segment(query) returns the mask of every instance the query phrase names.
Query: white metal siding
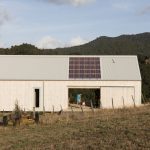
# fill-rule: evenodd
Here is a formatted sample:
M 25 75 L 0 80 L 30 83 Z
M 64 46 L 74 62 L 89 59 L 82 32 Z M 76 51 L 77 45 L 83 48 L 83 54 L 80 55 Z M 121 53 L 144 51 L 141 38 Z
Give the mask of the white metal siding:
M 44 87 L 45 92 L 44 96 L 45 104 L 45 109 L 48 111 L 53 111 L 53 107 L 54 105 L 54 110 L 56 111 L 60 111 L 62 106 L 63 109 L 67 109 L 68 107 L 68 91 L 66 82 L 52 81 L 46 81 L 45 84 L 45 89 Z
M 36 110 L 41 111 L 43 110 L 43 103 L 46 111 L 52 111 L 53 109 L 53 105 L 55 111 L 59 111 L 62 107 L 63 109 L 67 109 L 68 105 L 68 89 L 69 87 L 92 88 L 101 88 L 101 99 L 103 108 L 111 108 L 112 106 L 111 99 L 113 96 L 114 102 L 114 107 L 122 107 L 122 102 L 121 97 L 124 96 L 125 101 L 125 105 L 130 106 L 130 104 L 133 105 L 133 103 L 130 98 L 131 94 L 133 94 L 135 98 L 135 102 L 137 106 L 141 104 L 141 81 L 0 81 L 0 111 L 4 110 L 8 111 L 12 111 L 14 108 L 15 102 L 17 99 L 19 104 L 22 109 L 24 109 L 24 107 L 27 111 L 31 111 L 35 105 L 34 89 L 36 88 L 40 88 L 40 108 L 36 108 Z M 43 89 L 44 91 L 44 96 L 43 93 Z M 133 91 L 134 88 L 134 93 Z
M 68 91 L 67 86 L 63 83 L 65 82 L 45 81 L 46 82 L 40 81 L 0 81 L 0 111 L 4 110 L 7 111 L 12 111 L 14 108 L 16 101 L 18 101 L 18 103 L 22 110 L 23 109 L 24 109 L 28 111 L 32 111 L 35 106 L 35 95 L 34 90 L 35 88 L 39 88 L 40 90 L 40 107 L 38 108 L 34 108 L 38 111 L 43 111 L 43 105 L 45 106 L 45 110 L 48 111 L 52 111 L 53 109 L 53 105 L 55 111 L 59 111 L 61 108 L 66 109 L 68 106 Z M 44 96 L 43 93 L 43 85 L 44 87 Z
M 15 108 L 14 107 L 17 100 L 19 105 L 23 110 L 24 108 L 28 111 L 32 111 L 34 106 L 35 106 L 35 101 L 34 88 L 40 88 L 40 108 L 36 109 L 39 110 L 43 110 L 43 90 L 42 92 L 43 85 L 41 81 L 0 81 L 0 111 L 4 110 L 7 111 L 11 111 Z
M 102 108 L 118 108 L 126 106 L 134 106 L 134 103 L 132 97 L 132 95 L 134 99 L 135 96 L 134 87 L 101 87 L 101 100 Z

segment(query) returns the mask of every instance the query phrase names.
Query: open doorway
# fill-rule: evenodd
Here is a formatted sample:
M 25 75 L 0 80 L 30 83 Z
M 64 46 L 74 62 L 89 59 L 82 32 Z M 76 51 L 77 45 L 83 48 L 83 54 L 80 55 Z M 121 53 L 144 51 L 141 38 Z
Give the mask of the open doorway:
M 92 104 L 94 108 L 100 108 L 100 94 L 101 96 L 100 92 L 100 88 L 87 88 L 89 89 L 85 88 L 84 89 L 82 88 L 69 88 L 68 91 L 69 104 L 79 104 L 84 105 L 90 107 L 91 107 Z

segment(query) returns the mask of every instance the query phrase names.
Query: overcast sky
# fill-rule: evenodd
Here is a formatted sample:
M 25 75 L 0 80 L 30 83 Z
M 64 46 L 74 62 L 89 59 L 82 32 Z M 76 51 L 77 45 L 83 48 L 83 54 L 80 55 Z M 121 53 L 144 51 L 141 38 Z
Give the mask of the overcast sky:
M 133 34 L 145 32 L 150 32 L 150 0 L 0 0 L 0 47 L 10 47 L 13 45 L 18 45 L 24 43 L 28 43 L 33 44 L 40 48 L 51 48 L 71 46 L 75 45 L 79 45 L 95 39 L 100 36 L 117 36 L 123 34 Z

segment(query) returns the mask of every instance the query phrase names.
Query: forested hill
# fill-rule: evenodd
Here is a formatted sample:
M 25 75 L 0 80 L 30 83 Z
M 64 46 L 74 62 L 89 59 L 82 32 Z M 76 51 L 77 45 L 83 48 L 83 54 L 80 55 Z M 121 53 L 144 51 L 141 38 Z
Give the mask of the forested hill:
M 116 37 L 105 37 L 103 36 L 96 39 L 86 44 L 79 46 L 72 47 L 66 48 L 48 49 L 43 50 L 39 49 L 32 45 L 28 44 L 23 44 L 19 46 L 13 46 L 9 49 L 4 49 L 0 48 L 0 54 L 23 55 L 48 55 L 50 54 L 55 55 L 59 54 L 60 55 L 74 55 L 72 54 L 81 55 L 85 55 L 83 54 L 90 55 L 97 55 L 95 54 L 104 55 L 137 55 L 150 56 L 150 33 L 140 33 L 142 34 L 130 35 L 123 35 Z
M 90 55 L 94 54 L 105 55 L 139 55 L 150 56 L 150 33 L 141 33 L 143 34 L 131 35 L 122 35 L 118 37 L 112 37 L 114 38 L 108 37 L 100 37 L 86 44 L 79 46 L 68 48 L 61 49 L 59 52 L 59 49 L 56 49 L 58 54 L 85 54 Z
M 116 37 L 100 37 L 86 44 L 79 46 L 66 48 L 48 49 L 42 49 L 44 50 L 39 49 L 32 45 L 28 44 L 23 44 L 19 46 L 12 46 L 12 47 L 8 49 L 4 49 L 0 48 L 0 54 L 17 55 L 138 55 L 138 56 L 142 78 L 142 91 L 145 98 L 146 96 L 146 100 L 150 102 L 150 32 L 148 33 L 144 33 L 133 35 L 123 35 Z

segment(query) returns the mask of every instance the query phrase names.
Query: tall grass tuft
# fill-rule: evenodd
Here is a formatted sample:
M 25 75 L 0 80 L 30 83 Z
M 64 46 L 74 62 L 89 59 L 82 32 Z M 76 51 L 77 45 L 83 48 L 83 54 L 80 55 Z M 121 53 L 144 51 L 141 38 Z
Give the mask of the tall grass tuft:
M 16 101 L 15 106 L 15 107 L 12 113 L 13 119 L 13 125 L 16 126 L 18 124 L 20 124 L 20 122 L 22 115 L 22 111 L 18 103 L 18 101 Z

